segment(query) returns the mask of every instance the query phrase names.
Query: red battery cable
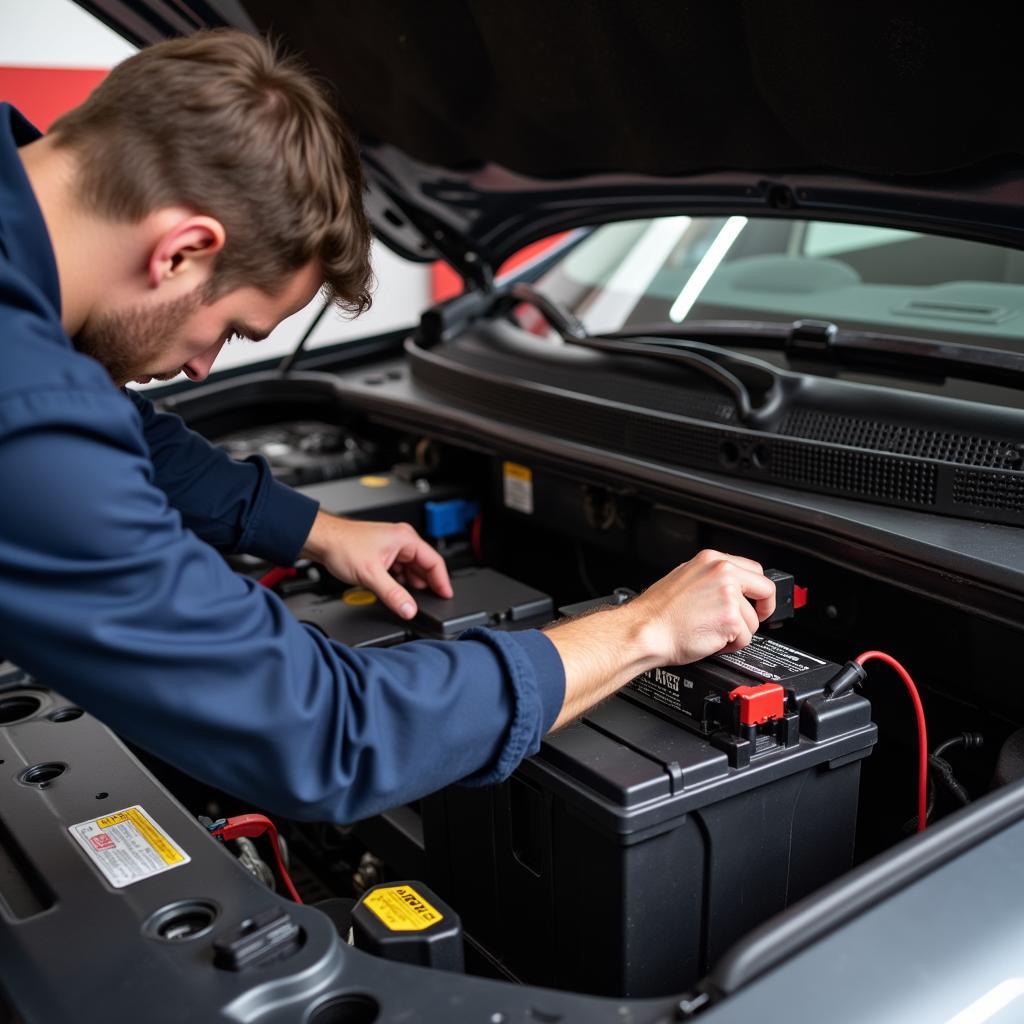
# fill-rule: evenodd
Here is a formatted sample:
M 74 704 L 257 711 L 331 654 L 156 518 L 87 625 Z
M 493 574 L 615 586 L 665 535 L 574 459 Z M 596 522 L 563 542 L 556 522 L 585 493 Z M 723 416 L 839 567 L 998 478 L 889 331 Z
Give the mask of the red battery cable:
M 913 703 L 917 720 L 918 742 L 918 806 L 917 831 L 921 833 L 926 828 L 927 808 L 928 755 L 927 733 L 924 712 L 917 688 L 907 670 L 892 656 L 877 650 L 870 650 L 859 655 L 855 660 L 861 667 L 871 660 L 879 660 L 890 666 L 900 676 L 906 687 Z
M 242 836 L 255 838 L 266 834 L 272 847 L 281 879 L 288 893 L 295 902 L 299 903 L 303 902 L 289 875 L 282 858 L 276 826 L 269 818 L 260 814 L 250 813 L 229 818 L 211 828 L 211 834 L 223 840 L 234 839 Z

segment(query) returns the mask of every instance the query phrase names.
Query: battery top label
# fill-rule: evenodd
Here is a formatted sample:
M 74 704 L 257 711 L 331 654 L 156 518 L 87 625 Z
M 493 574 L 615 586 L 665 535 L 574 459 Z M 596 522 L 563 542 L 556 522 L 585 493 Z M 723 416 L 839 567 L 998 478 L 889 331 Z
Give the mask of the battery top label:
M 772 639 L 755 634 L 747 647 L 738 651 L 714 656 L 714 660 L 724 663 L 745 673 L 764 680 L 778 682 L 829 664 L 822 660 Z

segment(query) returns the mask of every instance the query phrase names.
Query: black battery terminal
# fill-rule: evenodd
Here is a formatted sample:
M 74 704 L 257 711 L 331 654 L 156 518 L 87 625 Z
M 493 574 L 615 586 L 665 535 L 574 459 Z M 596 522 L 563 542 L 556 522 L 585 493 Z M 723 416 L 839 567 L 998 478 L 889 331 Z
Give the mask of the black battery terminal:
M 866 677 L 866 670 L 858 663 L 852 660 L 845 663 L 841 669 L 825 687 L 826 700 L 836 699 L 843 696 L 855 688 L 860 686 Z

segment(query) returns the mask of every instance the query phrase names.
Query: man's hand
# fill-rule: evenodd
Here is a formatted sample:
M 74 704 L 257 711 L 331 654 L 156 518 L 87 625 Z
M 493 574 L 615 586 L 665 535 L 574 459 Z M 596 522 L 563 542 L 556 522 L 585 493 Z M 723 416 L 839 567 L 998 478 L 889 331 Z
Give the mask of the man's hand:
M 769 617 L 775 610 L 775 585 L 764 576 L 762 566 L 749 559 L 705 549 L 689 562 L 682 564 L 631 602 L 628 608 L 643 623 L 646 644 L 659 665 L 691 663 L 716 653 L 738 650 L 748 645 L 760 622 Z
M 423 540 L 410 525 L 403 523 L 366 522 L 333 516 L 321 511 L 317 514 L 301 555 L 323 564 L 331 574 L 344 581 L 362 586 L 373 592 L 389 608 L 404 619 L 413 619 L 417 610 L 416 602 L 404 584 L 418 590 L 430 588 L 442 598 L 451 598 L 453 593 L 447 569 L 442 556 Z
M 546 631 L 561 656 L 566 675 L 565 701 L 554 727 L 564 725 L 644 671 L 664 665 L 686 664 L 720 652 L 737 650 L 748 645 L 759 623 L 774 613 L 775 584 L 764 576 L 761 565 L 748 559 L 706 550 L 678 567 L 628 604 L 555 625 Z

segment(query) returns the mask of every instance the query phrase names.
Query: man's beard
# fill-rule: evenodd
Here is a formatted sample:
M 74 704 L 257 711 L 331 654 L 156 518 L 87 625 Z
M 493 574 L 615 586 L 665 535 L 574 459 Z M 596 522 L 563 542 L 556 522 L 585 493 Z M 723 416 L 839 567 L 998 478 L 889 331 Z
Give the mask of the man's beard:
M 139 377 L 150 376 L 160 379 L 172 379 L 182 368 L 169 368 L 163 372 L 154 372 L 154 367 L 159 367 L 160 355 L 170 349 L 184 322 L 203 304 L 206 297 L 204 288 L 200 286 L 185 296 L 154 306 L 138 306 L 128 309 L 99 313 L 89 319 L 73 340 L 76 349 L 98 361 L 105 368 L 116 385 L 120 387 Z

